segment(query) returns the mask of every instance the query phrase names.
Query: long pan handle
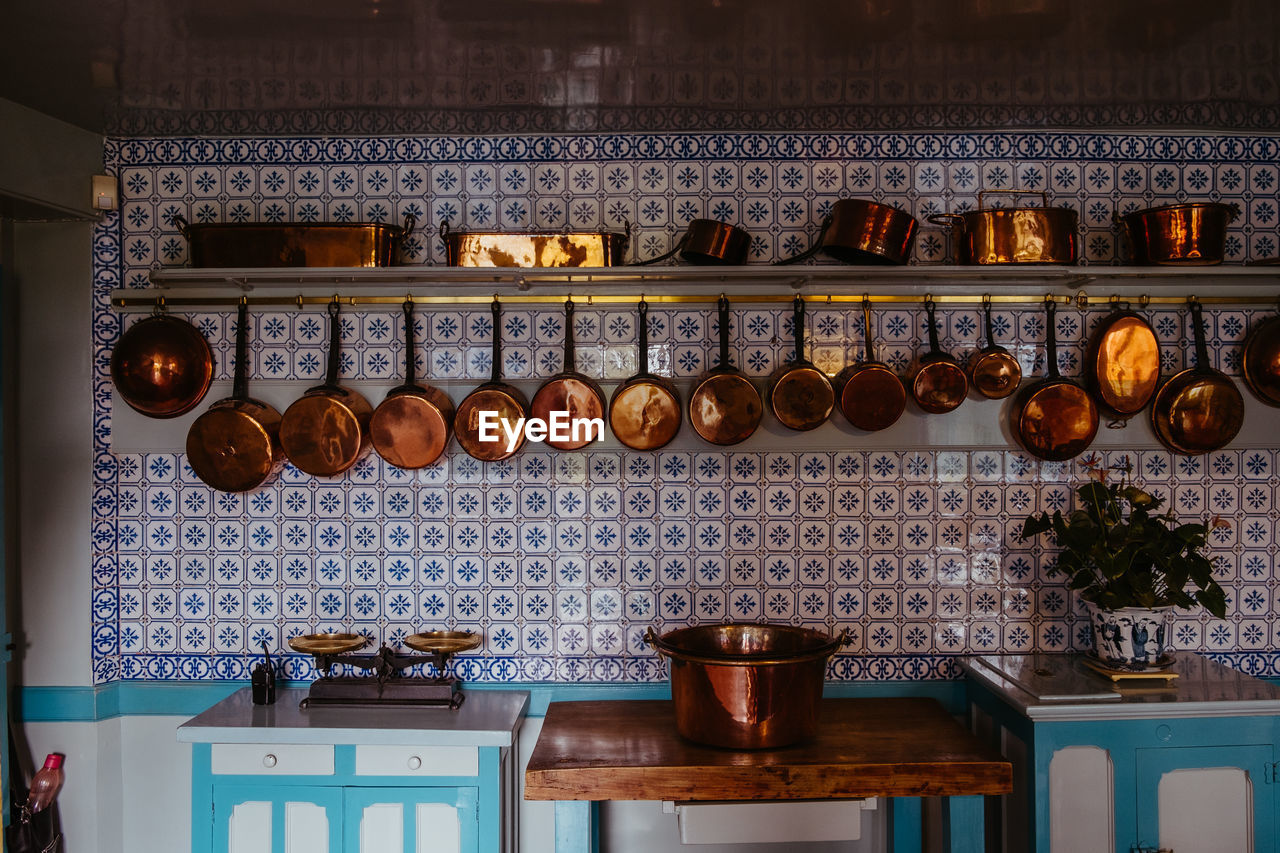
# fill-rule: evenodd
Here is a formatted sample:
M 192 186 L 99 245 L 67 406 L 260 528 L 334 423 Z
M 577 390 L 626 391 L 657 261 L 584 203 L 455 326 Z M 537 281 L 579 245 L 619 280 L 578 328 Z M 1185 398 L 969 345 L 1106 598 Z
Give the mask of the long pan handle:
M 803 341 L 805 318 L 805 301 L 802 296 L 796 295 L 793 301 L 793 324 L 795 355 L 795 361 L 800 362 L 805 360 Z
M 565 372 L 576 372 L 576 359 L 573 328 L 575 309 L 575 304 L 570 297 L 565 304 L 565 328 L 564 361 L 561 369 Z
M 647 375 L 649 371 L 648 348 L 648 304 L 642 296 L 638 304 L 639 361 L 640 373 Z
M 1057 305 L 1052 296 L 1046 296 L 1046 309 L 1047 315 L 1046 336 L 1047 377 L 1052 380 L 1060 379 L 1057 358 L 1056 335 L 1056 315 Z
M 416 377 L 414 325 L 414 304 L 411 298 L 407 297 L 403 304 L 406 352 L 405 359 L 405 385 L 414 385 Z
M 865 353 L 864 360 L 868 362 L 875 362 L 875 357 L 873 347 L 871 327 L 872 329 L 871 301 L 869 296 L 864 295 L 863 301 L 864 337 Z
M 720 344 L 719 367 L 725 370 L 731 369 L 729 357 L 730 304 L 727 296 L 722 294 L 719 298 L 718 303 L 719 329 Z
M 239 303 L 237 319 L 235 362 L 233 385 L 233 397 L 237 399 L 246 399 L 248 394 L 247 336 L 248 320 L 248 312 L 247 297 L 242 297 Z
M 338 299 L 336 295 L 328 305 L 327 311 L 331 327 L 326 380 L 325 385 L 332 387 L 338 386 L 340 359 L 339 351 L 341 340 L 341 328 L 339 320 L 340 309 Z
M 501 383 L 501 304 L 495 296 L 491 304 L 492 328 L 492 342 L 491 373 L 490 382 L 496 384 Z

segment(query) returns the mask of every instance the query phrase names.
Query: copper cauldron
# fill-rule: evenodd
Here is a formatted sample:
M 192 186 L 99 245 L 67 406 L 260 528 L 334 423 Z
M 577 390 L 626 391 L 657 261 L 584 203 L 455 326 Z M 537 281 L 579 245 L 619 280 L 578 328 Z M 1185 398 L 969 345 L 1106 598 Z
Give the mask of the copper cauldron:
M 984 196 L 990 194 L 983 190 L 979 195 L 979 209 L 963 213 L 936 214 L 929 217 L 930 223 L 951 226 L 958 263 L 964 264 L 1077 264 L 1079 244 L 1077 212 L 1069 207 L 1048 207 L 1046 194 L 1039 191 L 992 191 L 1001 195 L 1035 194 L 1042 198 L 1042 207 L 989 208 L 984 206 Z
M 1192 266 L 1221 264 L 1224 258 L 1227 226 L 1240 213 L 1236 205 L 1213 202 L 1196 202 L 1161 206 L 1142 210 L 1117 217 L 1124 224 L 1130 250 L 1130 261 L 1136 265 L 1185 265 Z
M 672 631 L 660 637 L 650 627 L 644 639 L 671 662 L 671 686 L 677 729 L 682 736 L 698 743 L 734 749 L 761 749 L 785 746 L 811 737 L 815 732 L 827 661 L 848 639 L 847 631 L 834 638 L 815 630 L 776 624 L 733 623 L 698 626 Z

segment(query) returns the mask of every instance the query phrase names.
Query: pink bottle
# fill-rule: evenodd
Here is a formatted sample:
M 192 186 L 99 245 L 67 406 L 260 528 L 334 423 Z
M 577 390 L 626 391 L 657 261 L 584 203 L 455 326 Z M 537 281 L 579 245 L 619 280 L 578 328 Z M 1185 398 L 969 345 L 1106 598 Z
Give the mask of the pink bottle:
M 64 782 L 64 773 L 62 766 L 65 756 L 60 753 L 52 753 L 47 755 L 43 767 L 35 773 L 32 779 L 29 796 L 26 805 L 31 813 L 36 813 L 46 808 L 54 801 Z

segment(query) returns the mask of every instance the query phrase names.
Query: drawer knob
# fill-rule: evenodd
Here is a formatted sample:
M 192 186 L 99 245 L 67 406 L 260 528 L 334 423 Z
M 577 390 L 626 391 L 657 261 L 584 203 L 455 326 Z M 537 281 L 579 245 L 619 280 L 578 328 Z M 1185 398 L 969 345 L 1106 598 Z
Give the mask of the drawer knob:
M 263 756 L 262 762 L 263 766 L 268 768 L 272 768 L 276 766 L 278 762 L 277 755 L 269 753 Z
M 420 757 L 415 755 L 410 757 L 407 762 L 407 765 L 410 770 L 416 770 L 420 769 L 422 765 L 422 761 Z

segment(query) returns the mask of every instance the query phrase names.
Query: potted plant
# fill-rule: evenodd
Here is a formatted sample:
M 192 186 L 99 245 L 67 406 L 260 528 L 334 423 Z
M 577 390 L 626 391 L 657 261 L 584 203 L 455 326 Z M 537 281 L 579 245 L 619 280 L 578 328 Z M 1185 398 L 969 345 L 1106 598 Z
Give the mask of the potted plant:
M 1159 514 L 1163 499 L 1129 483 L 1127 465 L 1120 481 L 1107 483 L 1107 470 L 1094 468 L 1089 481 L 1077 489 L 1078 507 L 1065 516 L 1061 511 L 1028 515 L 1019 537 L 1023 541 L 1051 531 L 1060 550 L 1057 561 L 1046 569 L 1049 576 L 1066 575 L 1068 587 L 1078 593 L 1089 613 L 1095 655 L 1108 667 L 1139 672 L 1171 661 L 1168 651 L 1168 622 L 1174 607 L 1189 609 L 1199 605 L 1218 618 L 1225 616 L 1226 595 L 1212 576 L 1212 564 L 1203 554 L 1209 530 L 1208 523 L 1179 524 L 1171 509 Z M 1227 524 L 1216 518 L 1213 525 Z

